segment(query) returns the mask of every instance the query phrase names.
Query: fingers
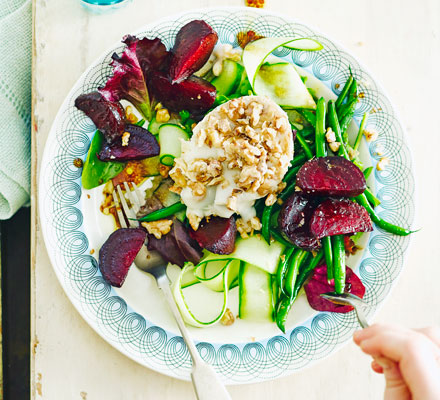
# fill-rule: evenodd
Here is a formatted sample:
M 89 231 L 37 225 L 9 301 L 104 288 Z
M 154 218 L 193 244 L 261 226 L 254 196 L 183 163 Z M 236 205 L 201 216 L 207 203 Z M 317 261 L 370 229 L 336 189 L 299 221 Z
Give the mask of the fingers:
M 440 364 L 436 361 L 440 356 L 440 349 L 437 344 L 438 336 L 438 330 L 427 329 L 419 331 L 393 326 L 377 324 L 355 333 L 354 340 L 364 352 L 376 358 L 376 363 L 372 369 L 379 371 L 381 366 L 385 377 L 390 383 L 390 388 L 400 388 L 394 392 L 400 392 L 402 379 L 411 390 L 415 398 L 430 399 L 430 393 L 434 393 L 440 397 Z M 388 360 L 392 365 L 381 359 L 381 357 Z M 416 392 L 420 396 L 415 396 Z
M 419 332 L 426 336 L 427 337 L 435 344 L 440 348 L 440 328 L 436 327 L 427 327 L 419 329 L 415 329 L 415 331 Z
M 371 363 L 371 367 L 373 370 L 375 372 L 379 374 L 383 374 L 383 368 L 377 361 L 373 360 Z

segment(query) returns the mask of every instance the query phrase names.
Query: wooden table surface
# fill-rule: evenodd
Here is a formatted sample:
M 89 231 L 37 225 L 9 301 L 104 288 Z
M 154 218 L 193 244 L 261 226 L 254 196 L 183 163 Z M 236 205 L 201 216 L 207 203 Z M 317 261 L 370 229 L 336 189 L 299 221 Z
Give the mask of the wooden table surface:
M 34 0 L 34 20 L 35 24 L 33 94 L 33 200 L 32 305 L 32 391 L 34 399 L 57 400 L 81 399 L 98 400 L 166 399 L 194 399 L 191 385 L 148 370 L 125 357 L 99 337 L 85 322 L 70 303 L 57 280 L 50 263 L 42 237 L 37 209 L 38 171 L 46 139 L 57 111 L 68 91 L 91 62 L 125 34 L 161 17 L 193 8 L 221 5 L 242 6 L 244 0 L 135 0 L 123 9 L 106 15 L 91 15 L 79 6 L 79 0 Z M 435 253 L 440 244 L 440 215 L 439 208 L 440 188 L 438 168 L 439 119 L 440 111 L 438 74 L 440 62 L 440 2 L 436 0 L 405 1 L 397 0 L 318 0 L 304 1 L 266 0 L 268 10 L 279 12 L 315 26 L 344 45 L 367 66 L 384 86 L 400 112 L 407 128 L 413 153 L 417 188 L 417 221 L 422 230 L 413 236 L 404 271 L 386 303 L 376 317 L 377 321 L 392 322 L 415 327 L 440 323 L 440 257 Z M 294 397 L 311 399 L 377 399 L 382 397 L 384 379 L 370 370 L 370 360 L 350 342 L 342 350 L 309 369 L 275 381 L 229 388 L 233 399 L 274 399 Z

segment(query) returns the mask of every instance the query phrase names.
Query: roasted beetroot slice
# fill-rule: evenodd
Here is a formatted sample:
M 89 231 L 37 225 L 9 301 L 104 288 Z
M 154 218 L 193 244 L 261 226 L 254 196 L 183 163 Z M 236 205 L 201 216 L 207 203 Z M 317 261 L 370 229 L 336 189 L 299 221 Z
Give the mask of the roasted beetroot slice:
M 180 83 L 172 84 L 169 79 L 165 74 L 157 71 L 151 74 L 151 79 L 149 84 L 156 99 L 162 103 L 166 107 L 173 111 L 187 110 L 194 115 L 199 115 L 210 109 L 216 99 L 216 90 L 214 86 L 204 79 L 192 76 Z
M 197 242 L 192 238 L 190 236 L 187 230 L 183 224 L 178 220 L 174 218 L 173 224 L 173 228 L 172 230 L 177 244 L 185 260 L 193 263 L 194 264 L 198 264 L 203 254 Z
M 307 198 L 297 193 L 295 193 L 286 200 L 281 209 L 278 219 L 278 225 L 281 232 L 286 239 L 302 249 L 310 251 L 319 249 L 321 246 L 320 242 L 312 235 L 309 229 L 309 222 L 315 208 L 315 203 L 313 199 Z
M 357 232 L 366 232 L 374 230 L 368 213 L 364 207 L 348 199 L 327 199 L 317 207 L 313 213 L 310 223 L 310 231 L 316 238 L 320 239 L 327 236 L 346 234 L 353 234 Z
M 190 229 L 189 233 L 192 238 L 197 241 L 200 246 L 215 254 L 229 254 L 233 252 L 235 248 L 235 241 L 237 230 L 234 216 L 229 218 L 213 217 L 209 219 L 208 223 L 205 219 L 196 231 Z
M 155 250 L 160 253 L 163 258 L 167 261 L 182 267 L 187 260 L 196 264 L 201 260 L 202 253 L 197 243 L 192 239 L 190 237 L 186 229 L 180 221 L 174 218 L 172 228 L 170 232 L 159 239 L 156 238 L 152 235 L 148 235 L 148 250 Z
M 315 269 L 308 283 L 304 286 L 308 301 L 312 308 L 318 311 L 325 311 L 341 313 L 346 313 L 353 310 L 353 306 L 344 306 L 335 304 L 332 302 L 321 297 L 321 294 L 329 292 L 334 292 L 335 288 L 333 279 L 329 283 L 327 279 L 327 267 L 325 263 Z M 365 292 L 365 288 L 358 276 L 348 267 L 346 267 L 346 281 L 345 292 L 351 293 L 363 299 Z
M 171 51 L 173 54 L 170 65 L 169 75 L 173 83 L 177 83 L 181 82 L 198 70 L 207 62 L 218 39 L 216 32 L 205 22 L 201 20 L 193 20 L 181 28 L 176 37 L 175 43 Z
M 148 130 L 136 125 L 126 125 L 125 130 L 130 133 L 130 134 L 127 146 L 122 146 L 122 139 L 117 139 L 114 144 L 105 143 L 97 157 L 102 161 L 124 161 L 144 159 L 150 157 L 157 156 L 160 152 L 160 148 L 157 139 Z
M 148 250 L 154 250 L 158 252 L 166 261 L 183 267 L 185 259 L 177 245 L 174 235 L 171 232 L 158 239 L 152 235 L 148 234 Z
M 280 230 L 289 237 L 297 230 L 307 225 L 308 220 L 309 221 L 315 207 L 312 199 L 303 196 L 297 193 L 295 193 L 287 199 L 283 204 L 278 217 L 278 225 Z
M 354 197 L 364 192 L 366 188 L 366 180 L 361 170 L 350 161 L 338 156 L 331 157 L 321 157 L 310 160 L 305 163 L 298 172 L 297 177 L 297 185 L 304 193 L 313 195 L 322 196 Z
M 116 141 L 123 133 L 125 129 L 125 115 L 124 110 L 120 103 L 106 100 L 98 91 L 81 95 L 75 100 L 75 106 L 86 114 L 103 134 L 106 139 L 109 143 Z
M 124 282 L 130 267 L 145 241 L 146 233 L 143 229 L 137 228 L 122 228 L 113 232 L 102 246 L 99 252 L 99 268 L 105 280 L 115 287 L 121 287 Z

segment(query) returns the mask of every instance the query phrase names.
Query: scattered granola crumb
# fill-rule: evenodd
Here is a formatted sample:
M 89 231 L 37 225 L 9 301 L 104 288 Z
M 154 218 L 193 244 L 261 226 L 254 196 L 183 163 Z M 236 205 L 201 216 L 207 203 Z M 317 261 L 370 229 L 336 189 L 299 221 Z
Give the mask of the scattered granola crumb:
M 91 198 L 90 194 L 87 194 L 87 198 L 90 199 Z
M 232 312 L 228 307 L 220 320 L 220 323 L 225 326 L 229 326 L 233 324 L 235 322 L 235 318 Z
M 170 115 L 168 109 L 164 108 L 162 108 L 158 110 L 156 114 L 156 121 L 160 123 L 164 123 L 169 121 L 170 119 Z
M 169 171 L 170 171 L 172 167 L 164 165 L 161 162 L 159 165 L 159 172 L 162 177 L 167 178 L 169 175 Z
M 389 165 L 390 161 L 387 157 L 382 157 L 377 164 L 376 168 L 378 171 L 382 171 L 385 170 L 388 165 Z
M 368 129 L 365 129 L 363 133 L 367 141 L 370 142 L 377 140 L 378 136 L 378 131 L 372 128 Z
M 92 256 L 95 252 L 95 249 L 92 248 L 90 251 L 90 253 Z
M 336 142 L 336 138 L 335 133 L 330 127 L 328 127 L 325 135 L 327 142 L 330 143 Z
M 128 146 L 130 135 L 130 133 L 126 131 L 125 131 L 122 136 L 122 146 Z
M 82 168 L 83 166 L 83 160 L 80 158 L 75 158 L 73 162 L 73 165 L 78 168 Z
M 162 219 L 160 220 L 148 222 L 142 222 L 141 225 L 146 228 L 149 233 L 153 235 L 158 239 L 170 232 L 173 221 L 170 219 Z
M 249 7 L 258 8 L 264 8 L 265 4 L 265 0 L 245 0 L 245 5 Z
M 333 142 L 329 143 L 329 146 L 333 153 L 334 151 L 334 153 L 338 152 L 341 145 L 341 143 L 339 142 Z

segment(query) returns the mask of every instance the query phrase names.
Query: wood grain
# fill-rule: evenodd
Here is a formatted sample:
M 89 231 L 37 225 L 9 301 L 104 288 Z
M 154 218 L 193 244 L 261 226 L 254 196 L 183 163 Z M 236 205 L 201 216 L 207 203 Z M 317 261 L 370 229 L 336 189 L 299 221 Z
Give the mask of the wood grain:
M 166 377 L 136 364 L 111 347 L 86 324 L 66 297 L 57 280 L 50 264 L 39 226 L 36 200 L 38 171 L 46 139 L 57 110 L 70 88 L 92 61 L 126 33 L 166 15 L 193 8 L 220 5 L 216 0 L 136 0 L 116 13 L 98 16 L 89 14 L 80 7 L 77 0 L 34 0 L 33 156 L 32 199 L 33 203 L 32 300 L 32 329 L 33 347 L 32 374 L 33 398 L 49 400 L 68 399 L 164 399 L 194 399 L 191 384 Z M 438 246 L 440 217 L 438 202 L 440 191 L 437 160 L 439 93 L 440 86 L 437 74 L 440 62 L 440 2 L 433 0 L 413 2 L 394 0 L 344 0 L 332 1 L 318 0 L 298 3 L 281 0 L 266 0 L 267 8 L 315 26 L 344 45 L 368 67 L 387 90 L 401 113 L 409 134 L 413 153 L 418 194 L 418 223 L 423 229 L 413 237 L 403 273 L 387 302 L 375 319 L 417 327 L 440 323 L 440 302 L 437 289 L 440 278 L 440 259 L 435 252 Z M 373 373 L 369 367 L 370 361 L 350 342 L 338 353 L 304 371 L 276 381 L 244 386 L 232 386 L 229 391 L 234 399 L 278 399 L 286 396 L 306 397 L 310 400 L 355 398 L 362 400 L 382 398 L 383 378 Z M 224 0 L 221 5 L 242 5 L 242 0 Z

